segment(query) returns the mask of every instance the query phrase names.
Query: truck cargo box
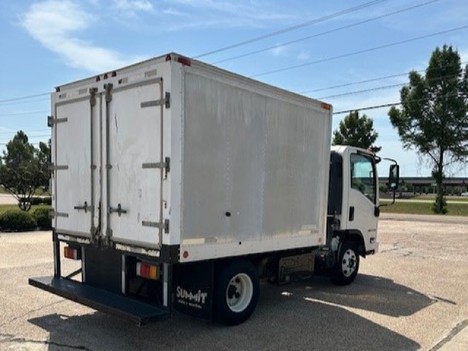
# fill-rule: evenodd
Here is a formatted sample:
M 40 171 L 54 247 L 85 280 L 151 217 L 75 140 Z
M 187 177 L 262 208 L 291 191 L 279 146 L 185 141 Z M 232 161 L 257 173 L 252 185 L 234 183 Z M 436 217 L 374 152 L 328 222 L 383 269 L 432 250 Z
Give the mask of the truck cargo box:
M 267 85 L 176 54 L 170 54 L 105 74 L 58 87 L 52 97 L 52 117 L 48 118 L 52 131 L 52 159 L 53 227 L 60 240 L 82 243 L 93 243 L 162 259 L 173 254 L 179 263 L 320 245 L 325 241 L 330 138 L 332 116 L 330 105 Z

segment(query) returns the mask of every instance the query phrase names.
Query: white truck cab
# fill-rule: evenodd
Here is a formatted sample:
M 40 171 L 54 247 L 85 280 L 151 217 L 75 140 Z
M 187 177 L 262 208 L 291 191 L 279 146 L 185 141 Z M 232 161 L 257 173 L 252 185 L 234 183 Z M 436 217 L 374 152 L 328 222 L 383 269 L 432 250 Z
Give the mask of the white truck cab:
M 359 256 L 365 257 L 378 251 L 378 238 L 377 234 L 378 218 L 380 214 L 379 195 L 379 184 L 377 170 L 377 164 L 382 160 L 371 151 L 351 146 L 331 146 L 331 152 L 327 222 L 328 220 L 327 247 L 330 251 L 327 266 L 334 270 L 332 277 L 335 283 L 343 285 L 348 284 L 355 279 L 359 266 Z M 398 166 L 394 160 L 388 159 L 396 164 L 390 167 L 390 183 L 393 190 L 398 185 Z

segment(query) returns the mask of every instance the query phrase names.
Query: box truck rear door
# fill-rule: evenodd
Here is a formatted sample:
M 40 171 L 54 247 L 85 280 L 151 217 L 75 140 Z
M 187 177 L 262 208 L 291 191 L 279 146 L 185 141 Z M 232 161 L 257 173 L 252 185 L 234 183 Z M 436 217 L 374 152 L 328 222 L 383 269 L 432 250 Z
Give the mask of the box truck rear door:
M 97 180 L 96 168 L 98 153 L 95 146 L 98 135 L 98 123 L 99 113 L 95 89 L 84 89 L 74 94 L 57 94 L 54 106 L 54 116 L 49 118 L 49 124 L 52 128 L 53 147 L 52 152 L 52 182 L 54 198 L 54 226 L 58 232 L 71 235 L 91 238 L 94 234 L 98 219 L 96 202 Z
M 122 86 L 106 86 L 106 98 L 103 107 L 103 114 L 105 118 L 105 141 L 104 150 L 106 162 L 105 171 L 106 235 L 110 241 L 118 243 L 131 245 L 132 247 L 159 248 L 162 225 L 162 209 L 161 204 L 162 180 L 166 165 L 162 158 L 162 114 L 165 107 L 165 100 L 163 96 L 162 79 L 153 77 Z

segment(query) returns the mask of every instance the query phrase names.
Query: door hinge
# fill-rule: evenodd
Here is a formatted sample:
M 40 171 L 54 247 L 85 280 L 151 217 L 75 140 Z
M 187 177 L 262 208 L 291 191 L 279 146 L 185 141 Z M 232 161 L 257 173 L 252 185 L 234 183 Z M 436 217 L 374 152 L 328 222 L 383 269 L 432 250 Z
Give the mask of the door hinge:
M 170 225 L 170 221 L 169 219 L 165 219 L 164 222 L 164 231 L 166 234 L 169 233 Z
M 90 106 L 93 107 L 96 105 L 96 94 L 98 90 L 97 88 L 91 88 L 89 89 L 90 97 Z
M 169 227 L 170 223 L 169 219 L 165 219 L 163 223 L 147 221 L 142 221 L 142 225 L 147 227 L 151 227 L 158 228 L 161 230 L 163 230 L 165 234 L 169 233 Z
M 140 104 L 140 107 L 143 108 L 155 106 L 159 106 L 164 105 L 166 109 L 170 108 L 170 93 L 168 92 L 166 92 L 164 98 L 159 100 L 153 100 L 145 101 Z
M 164 99 L 165 103 L 165 107 L 166 109 L 170 108 L 171 104 L 170 103 L 170 99 L 171 95 L 170 92 L 165 92 L 165 97 Z
M 53 127 L 55 124 L 67 122 L 68 120 L 68 118 L 67 117 L 61 118 L 54 118 L 54 116 L 47 116 L 47 126 L 49 127 Z
M 64 170 L 68 170 L 68 165 L 55 165 L 54 163 L 50 163 L 48 167 L 49 171 Z
M 167 173 L 171 172 L 170 171 L 170 157 L 165 157 L 165 178 L 167 178 Z
M 170 157 L 165 157 L 165 161 L 163 162 L 155 162 L 143 163 L 142 166 L 143 169 L 150 169 L 154 168 L 159 169 L 164 169 L 165 171 L 165 179 L 170 171 L 170 166 L 171 160 L 170 162 Z
M 113 84 L 109 83 L 108 83 L 104 85 L 105 93 L 105 100 L 108 104 L 109 103 L 112 101 L 112 92 L 111 92 L 113 88 Z
M 69 214 L 68 213 L 60 212 L 56 212 L 55 209 L 49 209 L 49 217 L 53 218 L 56 217 L 63 217 L 68 218 L 69 216 Z

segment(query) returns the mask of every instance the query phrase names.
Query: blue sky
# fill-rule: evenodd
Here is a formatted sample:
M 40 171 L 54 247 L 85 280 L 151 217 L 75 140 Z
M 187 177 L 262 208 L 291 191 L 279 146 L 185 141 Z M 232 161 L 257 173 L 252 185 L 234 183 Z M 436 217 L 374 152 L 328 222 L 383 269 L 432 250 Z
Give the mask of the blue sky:
M 47 140 L 49 131 L 46 126 L 46 117 L 50 112 L 49 92 L 58 85 L 121 67 L 134 62 L 174 51 L 221 67 L 296 92 L 332 103 L 335 111 L 339 111 L 398 102 L 400 85 L 407 82 L 407 71 L 425 69 L 432 51 L 438 46 L 451 45 L 457 49 L 464 64 L 468 61 L 468 2 L 464 0 L 386 0 L 335 1 L 223 0 L 59 0 L 33 1 L 0 1 L 0 42 L 2 54 L 0 58 L 0 147 L 10 140 L 17 130 L 23 129 L 34 143 Z M 430 176 L 430 167 L 412 151 L 404 151 L 387 115 L 388 107 L 362 112 L 373 119 L 375 128 L 379 134 L 377 145 L 382 146 L 381 156 L 396 158 L 400 163 L 402 176 Z M 447 170 L 451 176 L 468 176 L 467 166 L 457 165 Z M 334 117 L 334 129 L 345 115 L 337 113 Z M 202 55 L 230 46 L 234 48 L 207 55 Z

